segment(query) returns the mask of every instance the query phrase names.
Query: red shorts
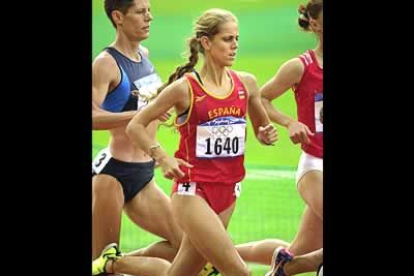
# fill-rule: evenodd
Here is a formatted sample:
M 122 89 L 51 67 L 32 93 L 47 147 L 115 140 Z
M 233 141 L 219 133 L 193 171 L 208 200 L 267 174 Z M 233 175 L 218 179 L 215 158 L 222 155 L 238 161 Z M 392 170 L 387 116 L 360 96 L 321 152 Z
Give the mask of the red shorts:
M 192 196 L 198 195 L 206 200 L 206 201 L 216 214 L 219 214 L 225 210 L 233 204 L 238 196 L 240 191 L 240 183 L 228 184 L 218 183 L 194 182 L 180 183 L 174 182 L 172 190 L 172 194 L 177 193 L 181 195 L 185 195 Z

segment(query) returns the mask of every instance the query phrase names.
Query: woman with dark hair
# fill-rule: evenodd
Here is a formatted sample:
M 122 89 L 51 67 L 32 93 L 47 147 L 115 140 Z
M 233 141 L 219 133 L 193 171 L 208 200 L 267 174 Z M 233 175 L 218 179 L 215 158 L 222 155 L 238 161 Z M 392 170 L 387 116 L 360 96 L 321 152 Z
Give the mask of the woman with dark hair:
M 116 30 L 116 36 L 114 42 L 103 50 L 94 60 L 92 68 L 92 118 L 94 130 L 106 130 L 110 132 L 110 144 L 95 157 L 92 166 L 92 258 L 97 259 L 106 246 L 113 243 L 119 244 L 122 210 L 137 226 L 166 240 L 161 241 L 131 253 L 136 256 L 146 256 L 157 257 L 171 261 L 175 257 L 181 241 L 182 232 L 172 216 L 171 200 L 156 184 L 154 180 L 154 162 L 150 156 L 131 141 L 125 131 L 127 124 L 135 114 L 142 112 L 157 94 L 157 89 L 162 85 L 161 80 L 149 59 L 148 50 L 141 45 L 142 41 L 148 38 L 152 17 L 148 0 L 105 0 L 105 9 L 108 16 Z M 146 128 L 150 136 L 155 138 L 159 120 L 168 120 L 168 114 L 164 113 L 151 121 Z
M 284 275 L 279 273 L 286 261 L 290 260 L 292 256 L 289 252 L 296 255 L 300 255 L 314 251 L 323 247 L 323 0 L 310 0 L 305 6 L 300 4 L 298 24 L 305 31 L 314 33 L 318 40 L 316 48 L 288 61 L 281 66 L 275 76 L 261 88 L 262 102 L 271 120 L 287 128 L 291 139 L 294 144 L 301 143 L 302 152 L 296 175 L 296 183 L 298 191 L 306 205 L 298 232 L 296 236 L 288 248 L 287 254 L 273 254 L 281 260 L 272 259 L 272 270 L 266 275 Z M 298 114 L 298 120 L 289 117 L 274 108 L 271 101 L 285 93 L 290 87 L 294 91 Z M 280 265 L 275 265 L 276 261 Z

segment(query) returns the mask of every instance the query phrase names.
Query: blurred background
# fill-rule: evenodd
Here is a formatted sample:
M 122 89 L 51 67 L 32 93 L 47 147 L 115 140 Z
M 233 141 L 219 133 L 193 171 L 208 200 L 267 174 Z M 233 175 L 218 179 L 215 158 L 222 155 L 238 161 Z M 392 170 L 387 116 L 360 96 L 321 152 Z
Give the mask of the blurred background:
M 166 0 L 150 0 L 152 14 L 154 18 L 151 24 L 150 37 L 142 43 L 150 52 L 150 59 L 164 82 L 176 67 L 186 62 L 182 55 L 187 51 L 186 38 L 192 34 L 193 23 L 204 10 L 211 8 L 222 8 L 230 10 L 238 17 L 240 34 L 238 54 L 232 69 L 249 72 L 255 75 L 260 87 L 269 80 L 284 62 L 316 46 L 316 37 L 312 34 L 300 31 L 297 22 L 298 14 L 297 9 L 300 4 L 307 1 L 289 0 L 201 0 L 197 1 L 183 0 L 178 1 Z M 247 139 L 245 164 L 247 169 L 247 175 L 242 184 L 242 193 L 239 199 L 229 227 L 229 232 L 235 244 L 270 238 L 279 238 L 290 242 L 296 234 L 304 205 L 297 192 L 294 177 L 300 153 L 300 146 L 292 144 L 284 128 L 278 126 L 279 140 L 274 147 L 266 147 L 259 144 L 249 126 Z M 103 0 L 93 0 L 92 32 L 93 58 L 115 39 L 115 31 L 104 11 Z M 134 226 L 125 215 L 122 222 L 121 239 L 121 250 L 128 251 L 146 246 L 159 239 Z M 160 127 L 157 138 L 171 156 L 177 148 L 179 136 L 172 128 Z M 294 97 L 291 90 L 273 102 L 275 106 L 290 116 L 297 117 Z M 93 131 L 93 156 L 107 146 L 109 135 L 106 131 Z M 156 181 L 167 194 L 171 193 L 172 182 L 166 179 L 156 169 Z M 254 276 L 264 275 L 269 267 L 250 264 Z

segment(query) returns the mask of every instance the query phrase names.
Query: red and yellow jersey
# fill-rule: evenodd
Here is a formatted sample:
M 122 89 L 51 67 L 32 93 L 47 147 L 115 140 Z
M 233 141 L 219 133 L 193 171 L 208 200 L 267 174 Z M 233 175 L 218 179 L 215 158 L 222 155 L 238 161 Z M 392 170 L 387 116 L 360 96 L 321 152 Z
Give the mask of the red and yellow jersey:
M 187 117 L 181 116 L 176 119 L 176 125 L 180 133 L 180 140 L 179 149 L 175 152 L 175 157 L 185 160 L 195 167 L 189 168 L 181 166 L 180 168 L 185 174 L 184 178 L 178 179 L 179 182 L 211 182 L 227 184 L 233 184 L 242 180 L 245 176 L 244 159 L 244 155 L 246 136 L 246 117 L 248 96 L 245 87 L 235 72 L 229 70 L 228 73 L 232 81 L 232 88 L 226 95 L 218 97 L 209 92 L 197 79 L 194 74 L 186 74 L 185 77 L 189 85 L 191 96 L 191 102 Z
M 314 52 L 310 50 L 299 56 L 299 57 L 303 64 L 305 69 L 300 82 L 296 87 L 293 87 L 297 104 L 298 120 L 309 127 L 310 130 L 315 133 L 315 136 L 308 136 L 311 142 L 309 145 L 302 142 L 302 147 L 303 151 L 316 157 L 323 158 L 323 124 L 321 120 L 323 105 L 323 69 L 318 64 Z

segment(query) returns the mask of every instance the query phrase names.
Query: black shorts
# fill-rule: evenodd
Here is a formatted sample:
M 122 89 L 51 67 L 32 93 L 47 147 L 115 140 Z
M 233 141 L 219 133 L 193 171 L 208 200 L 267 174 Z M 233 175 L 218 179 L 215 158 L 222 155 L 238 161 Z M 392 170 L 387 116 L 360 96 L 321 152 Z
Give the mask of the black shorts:
M 105 166 L 100 172 L 99 174 L 106 174 L 112 176 L 120 182 L 122 186 L 124 195 L 124 201 L 125 203 L 129 201 L 153 179 L 154 175 L 154 169 L 155 161 L 152 161 L 143 163 L 125 162 L 115 159 L 112 156 Z M 92 177 L 98 174 L 94 171 L 92 171 Z

